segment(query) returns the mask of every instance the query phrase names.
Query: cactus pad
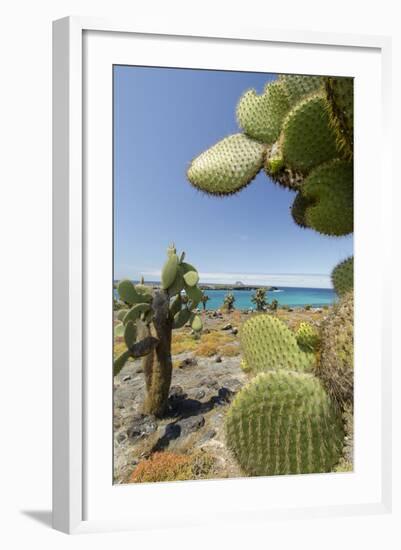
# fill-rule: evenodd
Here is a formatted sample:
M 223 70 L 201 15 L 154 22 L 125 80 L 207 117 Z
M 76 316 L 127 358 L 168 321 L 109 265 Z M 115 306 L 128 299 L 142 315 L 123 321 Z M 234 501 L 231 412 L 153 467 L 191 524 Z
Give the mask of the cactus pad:
M 312 202 L 305 197 L 299 192 L 296 196 L 292 205 L 291 210 L 291 214 L 293 219 L 297 225 L 304 228 L 308 227 L 306 220 L 306 211 L 308 207 L 312 205 Z
M 352 404 L 353 398 L 354 356 L 353 336 L 354 308 L 353 292 L 345 295 L 332 313 L 328 317 L 322 329 L 322 336 L 321 357 L 316 371 L 331 396 L 342 406 L 346 404 Z
M 164 265 L 162 270 L 161 277 L 162 289 L 168 289 L 172 285 L 175 280 L 177 273 L 179 260 L 177 255 L 175 253 L 169 255 L 167 260 Z
M 330 117 L 330 121 L 336 134 L 338 145 L 343 154 L 347 159 L 351 159 L 353 155 L 353 119 L 354 115 L 353 94 L 353 79 L 341 77 L 330 77 L 326 79 L 326 93 Z
M 283 120 L 289 109 L 289 102 L 282 85 L 278 82 L 274 82 L 267 85 L 264 92 L 259 96 L 255 90 L 248 90 L 241 98 L 237 107 L 237 120 L 239 125 L 245 132 L 250 137 L 263 143 L 270 144 L 276 141 L 279 136 Z
M 279 75 L 279 81 L 285 90 L 290 105 L 294 105 L 303 98 L 308 96 L 321 90 L 324 82 L 323 77 L 317 76 L 289 75 Z
M 121 300 L 131 305 L 138 303 L 142 301 L 132 282 L 127 279 L 120 281 L 117 286 L 118 293 Z
M 337 265 L 334 269 L 331 276 L 332 281 L 335 292 L 341 297 L 348 292 L 353 290 L 353 257 L 350 257 Z
M 308 371 L 312 370 L 315 360 L 314 354 L 302 351 L 298 345 L 295 336 L 287 326 L 280 320 L 268 314 L 256 315 L 249 319 L 241 326 L 240 337 L 243 354 L 245 360 L 253 372 L 275 370 L 286 368 L 295 371 Z
M 297 342 L 299 346 L 302 350 L 311 352 L 319 349 L 320 343 L 320 337 L 318 331 L 310 324 L 305 322 L 301 322 L 295 335 Z
M 345 235 L 353 231 L 353 165 L 349 162 L 335 159 L 318 167 L 309 174 L 302 187 L 302 195 L 313 204 L 306 208 L 305 216 L 306 224 L 322 234 L 338 236 Z
M 263 166 L 265 146 L 253 140 L 242 134 L 235 134 L 225 138 L 193 160 L 187 172 L 188 179 L 195 187 L 207 193 L 215 195 L 227 195 L 235 193 L 250 183 Z
M 250 476 L 259 476 L 329 472 L 340 459 L 344 435 L 341 414 L 333 405 L 319 379 L 310 374 L 283 370 L 261 373 L 241 390 L 232 403 L 226 418 L 226 431 L 227 443 L 244 471 Z
M 329 118 L 326 99 L 320 95 L 315 95 L 304 100 L 297 104 L 289 113 L 284 123 L 282 141 L 282 151 L 285 162 L 292 169 L 307 173 L 314 167 L 334 158 L 338 155 L 335 133 L 329 122 Z

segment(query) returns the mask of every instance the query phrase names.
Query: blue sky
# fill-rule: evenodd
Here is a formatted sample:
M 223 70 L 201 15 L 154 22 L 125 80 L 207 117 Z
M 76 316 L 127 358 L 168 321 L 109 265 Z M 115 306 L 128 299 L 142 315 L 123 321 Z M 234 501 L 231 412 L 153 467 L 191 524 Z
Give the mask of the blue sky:
M 256 73 L 118 66 L 114 70 L 114 275 L 116 279 L 125 277 L 136 279 L 143 274 L 147 280 L 158 280 L 168 244 L 174 242 L 179 252 L 186 250 L 187 260 L 198 268 L 202 282 L 234 282 L 239 280 L 251 284 L 269 284 L 287 286 L 330 287 L 330 272 L 337 263 L 353 253 L 353 236 L 338 238 L 325 237 L 313 231 L 299 228 L 288 213 L 295 194 L 274 184 L 262 173 L 246 188 L 236 196 L 221 198 L 206 196 L 192 187 L 186 180 L 186 169 L 191 159 L 227 135 L 239 132 L 235 117 L 235 105 L 244 91 L 252 87 L 260 93 L 268 80 L 274 79 L 275 75 Z

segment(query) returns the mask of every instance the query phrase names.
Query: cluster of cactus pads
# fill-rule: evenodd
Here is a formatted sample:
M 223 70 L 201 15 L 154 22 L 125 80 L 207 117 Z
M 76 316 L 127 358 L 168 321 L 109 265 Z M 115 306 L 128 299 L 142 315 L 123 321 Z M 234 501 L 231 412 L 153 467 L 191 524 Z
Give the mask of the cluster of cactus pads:
M 328 472 L 338 463 L 343 449 L 344 431 L 341 410 L 321 379 L 317 376 L 319 360 L 316 351 L 320 349 L 320 338 L 315 328 L 306 323 L 302 323 L 295 334 L 280 320 L 268 314 L 259 314 L 244 322 L 240 332 L 243 355 L 242 369 L 253 377 L 234 399 L 226 418 L 226 434 L 228 445 L 244 471 L 249 475 L 271 475 Z
M 196 188 L 213 195 L 229 195 L 237 192 L 249 184 L 263 168 L 272 181 L 297 192 L 292 212 L 296 223 L 327 235 L 345 235 L 353 231 L 353 78 L 287 75 L 280 75 L 277 80 L 267 84 L 262 94 L 258 95 L 254 90 L 247 90 L 237 104 L 237 121 L 243 132 L 229 136 L 199 155 L 191 163 L 187 172 L 188 179 Z
M 187 172 L 188 181 L 198 189 L 211 195 L 224 196 L 236 193 L 249 184 L 260 171 L 264 170 L 271 180 L 296 192 L 291 211 L 295 223 L 304 228 L 311 228 L 322 234 L 332 236 L 343 236 L 353 232 L 353 78 L 292 75 L 280 75 L 274 82 L 268 82 L 260 95 L 254 90 L 247 90 L 239 100 L 236 111 L 238 124 L 243 132 L 229 136 L 199 155 L 191 163 Z
M 344 411 L 348 419 L 346 429 L 348 434 L 352 425 L 354 364 L 353 329 L 354 320 L 353 305 L 353 261 L 351 257 L 335 268 L 332 274 L 333 284 L 340 299 L 328 316 L 319 331 L 309 323 L 301 322 L 295 334 L 280 320 L 270 314 L 260 314 L 250 318 L 242 325 L 240 333 L 243 356 L 241 368 L 252 377 L 251 382 L 242 389 L 232 403 L 226 419 L 226 433 L 228 445 L 244 471 L 249 475 L 269 475 L 328 472 L 340 461 L 344 461 L 342 455 L 344 440 Z M 352 469 L 352 464 L 346 464 L 346 470 Z
M 120 301 L 126 306 L 119 310 L 117 316 L 119 322 L 115 325 L 115 336 L 124 338 L 126 349 L 114 362 L 114 375 L 117 375 L 129 359 L 143 357 L 143 367 L 147 393 L 143 412 L 161 417 L 166 411 L 172 374 L 171 342 L 172 330 L 189 323 L 196 334 L 202 330 L 202 319 L 193 311 L 202 300 L 203 294 L 197 285 L 199 278 L 197 270 L 190 264 L 184 262 L 184 252 L 179 258 L 173 244 L 167 251 L 167 259 L 162 270 L 161 279 L 161 289 L 156 291 L 143 283 L 135 285 L 129 280 L 121 280 L 117 286 Z

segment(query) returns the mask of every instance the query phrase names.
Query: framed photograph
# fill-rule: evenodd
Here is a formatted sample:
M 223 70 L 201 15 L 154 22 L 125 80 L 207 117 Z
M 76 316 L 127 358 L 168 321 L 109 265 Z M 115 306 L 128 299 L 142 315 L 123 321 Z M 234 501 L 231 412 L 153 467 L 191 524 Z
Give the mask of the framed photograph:
M 325 514 L 340 516 L 390 512 L 391 365 L 387 308 L 391 298 L 384 292 L 388 262 L 385 245 L 390 188 L 388 153 L 389 38 L 287 32 L 154 28 L 82 18 L 67 18 L 54 22 L 53 64 L 54 126 L 54 309 L 53 344 L 54 528 L 70 533 L 303 517 Z

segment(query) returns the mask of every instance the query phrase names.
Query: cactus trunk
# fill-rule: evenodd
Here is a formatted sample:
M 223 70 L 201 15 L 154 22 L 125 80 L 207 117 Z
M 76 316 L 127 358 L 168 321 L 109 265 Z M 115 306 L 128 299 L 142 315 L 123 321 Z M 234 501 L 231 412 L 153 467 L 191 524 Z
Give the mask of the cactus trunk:
M 147 388 L 147 394 L 144 405 L 144 413 L 152 414 L 160 418 L 166 411 L 168 403 L 168 398 L 172 375 L 172 369 L 171 346 L 173 322 L 168 314 L 168 295 L 164 292 L 158 293 L 153 302 L 152 306 L 155 314 L 154 319 L 154 326 L 158 343 L 153 352 L 145 357 L 143 361 L 144 371 Z

